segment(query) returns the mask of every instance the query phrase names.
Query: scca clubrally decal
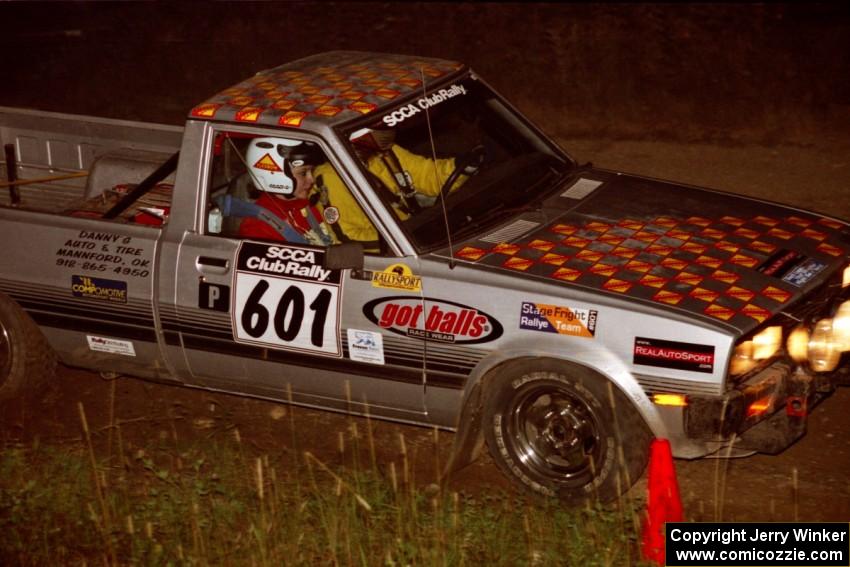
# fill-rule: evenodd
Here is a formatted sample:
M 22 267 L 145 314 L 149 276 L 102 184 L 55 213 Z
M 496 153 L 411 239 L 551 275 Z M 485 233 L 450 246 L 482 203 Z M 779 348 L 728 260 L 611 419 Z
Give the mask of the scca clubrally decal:
M 319 251 L 293 246 L 282 245 L 278 246 L 244 242 L 239 250 L 237 266 L 237 270 L 259 274 L 273 275 L 326 283 L 340 284 L 340 275 L 338 270 L 330 270 L 322 267 L 324 254 Z
M 634 342 L 633 363 L 648 366 L 707 373 L 713 372 L 714 364 L 714 346 L 663 340 L 650 338 L 636 337 Z
M 595 334 L 598 312 L 595 310 L 527 302 L 523 302 L 521 307 L 520 324 L 521 329 L 562 334 L 566 335 L 593 338 Z
M 423 301 L 407 296 L 393 296 L 372 300 L 364 305 L 363 312 L 368 319 L 379 327 L 395 334 L 422 339 L 428 341 L 458 344 L 475 344 L 493 341 L 502 335 L 503 327 L 498 321 L 488 314 L 476 308 L 441 299 L 427 298 Z

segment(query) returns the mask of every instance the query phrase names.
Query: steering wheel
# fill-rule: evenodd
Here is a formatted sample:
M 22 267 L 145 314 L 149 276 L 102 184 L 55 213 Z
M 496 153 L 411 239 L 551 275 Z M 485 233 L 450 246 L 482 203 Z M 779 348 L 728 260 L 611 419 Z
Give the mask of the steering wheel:
M 443 198 L 448 195 L 451 187 L 453 187 L 459 176 L 462 174 L 469 176 L 475 175 L 478 171 L 485 158 L 485 151 L 483 146 L 479 145 L 472 149 L 471 151 L 455 160 L 455 167 L 441 188 L 440 193 Z

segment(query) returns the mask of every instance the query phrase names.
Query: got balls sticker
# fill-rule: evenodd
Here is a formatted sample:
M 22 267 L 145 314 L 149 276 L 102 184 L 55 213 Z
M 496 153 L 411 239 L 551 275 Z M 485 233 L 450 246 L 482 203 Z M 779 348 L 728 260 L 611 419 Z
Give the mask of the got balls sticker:
M 493 341 L 502 335 L 503 327 L 498 321 L 488 314 L 476 308 L 445 300 L 429 298 L 421 300 L 407 296 L 395 296 L 376 299 L 364 304 L 363 313 L 371 322 L 385 330 L 396 334 L 428 341 L 457 344 L 475 344 Z

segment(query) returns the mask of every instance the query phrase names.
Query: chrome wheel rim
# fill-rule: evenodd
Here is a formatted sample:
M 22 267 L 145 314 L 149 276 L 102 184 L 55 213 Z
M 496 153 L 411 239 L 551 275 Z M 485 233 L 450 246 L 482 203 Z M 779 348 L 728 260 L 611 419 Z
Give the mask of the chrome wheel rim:
M 601 464 L 605 447 L 600 434 L 600 419 L 596 412 L 581 398 L 567 389 L 547 385 L 534 387 L 520 392 L 515 396 L 508 415 L 506 441 L 512 451 L 528 470 L 541 480 L 568 486 L 582 486 L 592 479 Z

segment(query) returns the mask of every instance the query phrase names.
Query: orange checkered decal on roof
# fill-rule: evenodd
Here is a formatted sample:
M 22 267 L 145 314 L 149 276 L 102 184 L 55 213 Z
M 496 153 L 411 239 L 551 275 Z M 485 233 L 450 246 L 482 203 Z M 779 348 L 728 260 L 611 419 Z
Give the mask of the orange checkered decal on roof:
M 583 274 L 578 270 L 566 267 L 561 267 L 556 270 L 552 275 L 552 277 L 560 280 L 573 281 L 579 278 Z
M 540 259 L 540 263 L 552 265 L 559 266 L 563 265 L 569 258 L 569 256 L 559 254 L 551 253 L 547 253 Z
M 300 126 L 306 121 L 338 122 L 376 111 L 382 104 L 389 108 L 399 97 L 422 91 L 422 71 L 426 77 L 426 90 L 436 81 L 465 68 L 462 64 L 451 61 L 402 55 L 373 54 L 360 52 L 335 52 L 306 58 L 275 68 L 264 71 L 238 84 L 224 90 L 193 109 L 189 115 L 193 118 L 214 119 L 224 121 L 247 121 L 276 126 Z M 257 111 L 251 115 L 237 114 L 240 108 L 248 106 L 257 107 Z M 284 118 L 289 110 L 301 113 L 296 120 L 293 115 Z
M 523 258 L 519 257 L 510 257 L 502 264 L 504 267 L 520 271 L 524 271 L 531 267 L 535 263 L 528 259 Z
M 664 303 L 675 305 L 679 304 L 683 300 L 683 295 L 678 293 L 669 291 L 661 290 L 653 296 L 653 300 Z
M 514 244 L 504 243 L 500 243 L 490 250 L 490 252 L 495 253 L 509 255 L 514 255 L 520 250 L 520 246 Z

